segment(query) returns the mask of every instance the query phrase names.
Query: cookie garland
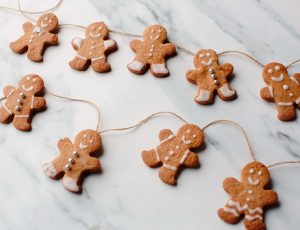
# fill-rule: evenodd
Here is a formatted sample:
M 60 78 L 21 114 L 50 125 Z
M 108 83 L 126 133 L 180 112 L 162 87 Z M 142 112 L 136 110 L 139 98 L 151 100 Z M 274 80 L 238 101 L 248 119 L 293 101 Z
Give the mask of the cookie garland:
M 237 224 L 243 217 L 246 230 L 265 230 L 266 226 L 263 220 L 264 210 L 265 207 L 271 207 L 279 203 L 278 194 L 271 189 L 265 189 L 270 184 L 271 180 L 269 169 L 270 168 L 280 165 L 293 164 L 300 164 L 300 161 L 284 161 L 275 163 L 267 166 L 256 160 L 252 149 L 250 145 L 249 140 L 245 131 L 240 125 L 232 121 L 226 120 L 219 120 L 210 123 L 203 128 L 206 128 L 214 124 L 221 123 L 229 124 L 235 126 L 240 129 L 246 141 L 248 148 L 251 161 L 243 167 L 241 175 L 241 182 L 232 177 L 226 178 L 223 182 L 223 190 L 228 193 L 230 197 L 223 208 L 220 208 L 217 212 L 220 219 L 229 224 Z

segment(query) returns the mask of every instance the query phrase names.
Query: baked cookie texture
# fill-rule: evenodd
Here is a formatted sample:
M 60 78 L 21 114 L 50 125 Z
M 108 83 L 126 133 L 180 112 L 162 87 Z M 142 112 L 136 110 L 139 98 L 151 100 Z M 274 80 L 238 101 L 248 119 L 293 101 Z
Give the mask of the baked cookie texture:
M 203 104 L 212 104 L 214 101 L 214 95 L 217 94 L 221 99 L 226 101 L 234 99 L 237 95 L 236 91 L 232 89 L 228 82 L 232 74 L 234 67 L 230 64 L 226 64 L 218 65 L 218 56 L 216 52 L 210 49 L 200 49 L 194 56 L 194 64 L 197 70 L 187 70 L 186 77 L 188 81 L 198 86 L 196 95 L 194 99 L 196 103 Z
M 34 25 L 30 22 L 23 23 L 23 28 L 24 34 L 18 39 L 10 44 L 11 50 L 19 54 L 24 54 L 27 50 L 27 56 L 31 61 L 38 62 L 43 62 L 43 56 L 44 52 L 48 46 L 58 45 L 58 37 L 56 34 L 58 31 L 58 18 L 54 14 L 50 13 L 46 13 L 41 16 L 38 20 L 36 25 Z
M 49 177 L 53 179 L 62 179 L 62 184 L 67 190 L 72 192 L 79 193 L 82 191 L 82 185 L 83 179 L 85 174 L 90 173 L 95 173 L 100 171 L 100 161 L 96 158 L 91 155 L 101 150 L 102 143 L 100 135 L 97 131 L 88 129 L 80 132 L 76 137 L 73 144 L 68 137 L 64 138 L 58 141 L 57 145 L 60 153 L 54 160 L 43 165 L 43 169 L 45 174 Z
M 127 66 L 130 71 L 136 74 L 144 74 L 150 65 L 150 70 L 153 75 L 157 77 L 166 77 L 169 75 L 169 71 L 166 66 L 166 58 L 170 57 L 176 53 L 176 48 L 174 44 L 170 43 L 165 43 L 167 40 L 167 31 L 163 26 L 159 25 L 151 25 L 144 30 L 143 37 L 143 41 L 135 39 L 136 40 L 131 41 L 130 46 L 132 50 L 136 53 L 135 59 L 130 63 Z
M 274 102 L 278 111 L 277 115 L 279 120 L 286 121 L 290 121 L 296 119 L 296 107 L 300 110 L 300 73 L 297 73 L 289 77 L 287 70 L 285 66 L 279 63 L 275 63 L 270 63 L 264 66 L 262 73 L 263 78 L 265 82 L 268 86 L 261 89 L 260 94 L 263 99 L 270 102 Z
M 109 35 L 109 31 L 107 27 L 104 22 L 96 22 L 91 24 L 86 28 L 85 33 L 85 39 L 79 38 L 73 38 L 72 43 L 73 48 L 77 51 L 77 53 L 73 60 L 69 62 L 70 67 L 76 70 L 82 71 L 87 70 L 90 64 L 95 72 L 107 72 L 111 70 L 111 66 L 107 61 L 107 54 L 108 54 L 118 49 L 117 44 L 113 39 L 108 39 Z
M 231 196 L 229 200 L 224 207 L 218 210 L 218 214 L 221 219 L 226 222 L 230 224 L 234 224 L 238 222 L 243 216 L 244 219 L 244 224 L 247 230 L 265 230 L 266 228 L 265 224 L 263 220 L 263 208 L 267 206 L 274 205 L 278 203 L 278 198 L 277 193 L 271 190 L 266 190 L 265 187 L 270 181 L 270 174 L 268 168 L 260 162 L 255 161 L 248 164 L 243 168 L 241 175 L 241 182 L 232 177 L 224 179 L 223 186 L 224 190 Z
M 173 134 L 171 130 L 165 129 L 160 131 L 159 136 L 160 144 L 156 147 L 150 150 L 144 150 L 142 153 L 142 158 L 145 164 L 152 168 L 160 167 L 159 172 L 159 176 L 161 180 L 167 184 L 173 185 L 177 185 L 177 180 L 178 172 L 180 168 L 185 167 L 194 168 L 199 166 L 199 158 L 197 154 L 190 150 L 201 146 L 204 142 L 204 135 L 202 130 L 198 126 L 191 124 L 186 124 L 180 128 L 176 134 Z
M 32 128 L 31 123 L 33 114 L 37 112 L 42 111 L 46 109 L 46 101 L 43 96 L 44 92 L 44 84 L 43 79 L 39 76 L 35 74 L 30 74 L 21 78 L 21 79 L 17 88 L 9 85 L 4 88 L 3 92 L 5 99 L 3 103 L 0 107 L 0 122 L 6 124 L 12 122 L 15 128 L 21 131 L 30 131 Z

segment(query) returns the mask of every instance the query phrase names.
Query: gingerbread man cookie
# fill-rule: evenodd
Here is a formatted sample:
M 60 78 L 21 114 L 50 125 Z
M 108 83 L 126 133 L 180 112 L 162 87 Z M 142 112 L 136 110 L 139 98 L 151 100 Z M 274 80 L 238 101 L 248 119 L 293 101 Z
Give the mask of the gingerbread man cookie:
M 168 184 L 173 185 L 177 184 L 177 172 L 181 166 L 190 167 L 199 167 L 199 159 L 197 155 L 189 149 L 197 148 L 202 145 L 204 141 L 204 135 L 202 130 L 197 126 L 192 124 L 188 124 L 181 127 L 175 136 L 170 129 L 165 129 L 160 131 L 159 136 L 160 143 L 155 149 L 147 150 L 142 152 L 142 158 L 145 163 L 150 167 L 154 168 L 160 166 L 159 175 L 162 181 Z
M 46 100 L 41 96 L 44 91 L 44 83 L 41 77 L 35 74 L 31 74 L 23 77 L 19 82 L 18 88 L 14 88 L 13 86 L 6 86 L 3 91 L 5 98 L 4 102 L 0 108 L 0 123 L 9 123 L 13 120 L 13 124 L 18 130 L 25 131 L 31 131 L 31 119 L 34 112 L 41 111 L 46 108 Z
M 202 104 L 212 104 L 214 100 L 214 95 L 216 91 L 222 100 L 233 100 L 236 96 L 236 91 L 231 88 L 228 82 L 229 78 L 233 71 L 233 66 L 230 64 L 226 64 L 218 65 L 218 56 L 216 52 L 212 50 L 208 49 L 201 49 L 195 54 L 194 59 L 194 64 L 197 70 L 191 70 L 187 71 L 186 76 L 187 80 L 192 83 L 197 85 L 197 93 L 194 99 L 197 103 Z
M 136 74 L 141 74 L 145 73 L 148 65 L 150 65 L 150 69 L 153 75 L 157 77 L 165 77 L 169 75 L 169 72 L 166 66 L 166 58 L 175 54 L 176 52 L 176 47 L 171 43 L 164 43 L 167 39 L 167 31 L 163 26 L 159 25 L 153 25 L 146 28 L 143 34 L 144 41 L 136 40 L 131 41 L 130 46 L 133 51 L 136 52 L 136 57 L 131 63 L 127 65 L 130 71 Z
M 72 192 L 81 192 L 82 188 L 82 182 L 84 173 L 91 173 L 100 171 L 100 161 L 96 158 L 90 155 L 97 152 L 101 149 L 101 138 L 98 132 L 94 130 L 82 130 L 76 137 L 73 145 L 69 138 L 65 138 L 58 141 L 57 145 L 60 151 L 59 156 L 52 161 L 43 165 L 43 169 L 46 175 L 53 179 L 59 179 L 63 177 L 62 182 L 63 186 L 68 190 Z
M 300 108 L 300 73 L 297 73 L 291 76 L 288 75 L 286 67 L 279 63 L 271 63 L 264 66 L 262 74 L 265 82 L 268 86 L 261 89 L 260 95 L 264 100 L 276 103 L 278 114 L 278 118 L 283 121 L 288 121 L 292 120 L 296 118 L 296 113 L 295 104 L 299 110 Z
M 268 170 L 266 166 L 259 162 L 251 162 L 244 167 L 241 176 L 241 182 L 240 182 L 234 178 L 226 178 L 223 183 L 223 188 L 231 197 L 225 206 L 225 207 L 218 210 L 218 214 L 221 219 L 230 224 L 234 224 L 238 222 L 241 216 L 245 217 L 244 218 L 244 224 L 247 230 L 262 230 L 266 229 L 263 219 L 263 207 L 273 205 L 278 202 L 278 198 L 277 193 L 271 190 L 265 190 L 264 187 L 269 183 L 270 179 L 270 175 Z
M 86 70 L 89 66 L 91 64 L 94 71 L 99 72 L 107 72 L 111 70 L 111 66 L 106 60 L 106 55 L 111 52 L 117 50 L 117 44 L 113 39 L 108 39 L 109 31 L 106 25 L 102 22 L 96 22 L 91 24 L 86 28 L 85 35 L 86 39 L 76 38 L 72 39 L 72 45 L 74 49 L 78 52 L 74 59 L 69 62 L 70 67 L 76 70 L 80 70 L 81 71 Z
M 58 38 L 56 34 L 58 27 L 58 18 L 54 14 L 50 13 L 46 13 L 41 16 L 34 27 L 33 23 L 27 22 L 23 24 L 24 35 L 14 42 L 10 43 L 10 47 L 15 53 L 22 54 L 28 50 L 27 55 L 30 60 L 37 62 L 43 61 L 43 56 L 45 49 L 49 46 L 58 44 Z

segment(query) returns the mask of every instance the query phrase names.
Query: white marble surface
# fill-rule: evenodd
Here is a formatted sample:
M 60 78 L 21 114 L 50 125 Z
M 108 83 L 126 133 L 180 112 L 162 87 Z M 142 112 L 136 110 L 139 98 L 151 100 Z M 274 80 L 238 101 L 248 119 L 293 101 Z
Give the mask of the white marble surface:
M 0 182 L 0 229 L 156 229 L 243 229 L 243 223 L 228 226 L 218 218 L 216 211 L 226 203 L 227 196 L 222 187 L 222 180 L 228 176 L 238 177 L 243 166 L 249 161 L 246 146 L 238 130 L 224 125 L 215 126 L 206 130 L 206 148 L 199 151 L 201 167 L 195 170 L 187 169 L 180 174 L 177 187 L 166 186 L 158 177 L 158 170 L 146 167 L 140 157 L 141 150 L 151 148 L 158 143 L 157 133 L 163 128 L 169 128 L 175 131 L 183 123 L 170 116 L 157 117 L 139 128 L 128 132 L 103 134 L 104 154 L 100 157 L 103 172 L 85 178 L 83 194 L 77 195 L 66 191 L 59 182 L 48 179 L 40 166 L 58 153 L 56 142 L 61 137 L 67 136 L 72 139 L 82 129 L 95 127 L 96 115 L 90 106 L 74 102 L 69 103 L 46 94 L 48 110 L 33 117 L 33 132 L 25 133 L 19 132 L 10 125 L 0 125 Z M 257 158 L 266 164 L 284 160 L 300 159 L 300 119 L 287 123 L 277 121 L 274 104 L 263 101 L 259 96 L 259 91 L 264 85 L 261 75 L 261 68 L 243 57 L 232 55 L 223 56 L 220 61 L 235 64 L 235 76 L 231 84 L 238 91 L 239 97 L 231 102 L 224 102 L 217 98 L 213 106 L 199 106 L 192 101 L 197 88 L 185 80 L 185 71 L 193 67 L 191 56 L 179 50 L 178 55 L 167 62 L 172 75 L 164 79 L 153 78 L 149 72 L 143 76 L 135 76 L 128 71 L 126 65 L 135 57 L 128 45 L 132 38 L 114 34 L 110 36 L 118 42 L 119 50 L 108 57 L 113 69 L 109 74 L 96 74 L 90 69 L 85 72 L 76 72 L 69 68 L 68 61 L 72 59 L 75 53 L 70 44 L 71 38 L 84 35 L 82 29 L 62 28 L 59 34 L 60 45 L 47 49 L 44 63 L 33 63 L 23 55 L 12 54 L 8 44 L 21 34 L 22 23 L 27 20 L 20 14 L 0 9 L 0 87 L 10 84 L 15 85 L 19 77 L 29 73 L 37 73 L 44 77 L 47 89 L 60 94 L 85 98 L 95 101 L 101 108 L 101 129 L 121 127 L 132 124 L 154 112 L 165 110 L 174 111 L 193 123 L 203 126 L 209 122 L 218 119 L 229 119 L 240 123 L 247 131 Z M 208 0 L 164 1 L 120 1 L 78 1 L 65 0 L 56 13 L 61 23 L 72 23 L 84 25 L 103 19 L 111 29 L 141 34 L 146 25 L 160 22 L 168 28 L 170 39 L 194 51 L 200 48 L 212 48 L 218 51 L 237 49 L 249 52 L 263 62 L 279 61 L 286 64 L 300 57 L 300 39 L 299 12 L 300 2 L 291 0 L 237 1 Z M 269 230 L 298 229 L 300 224 L 299 186 L 300 166 L 275 168 L 271 170 L 273 189 L 279 193 L 280 206 L 267 211 L 265 219 Z M 54 4 L 54 0 L 41 1 L 25 0 L 21 2 L 27 10 L 40 10 Z M 1 5 L 16 7 L 17 1 L 1 0 Z M 300 72 L 299 65 L 289 69 L 291 73 Z

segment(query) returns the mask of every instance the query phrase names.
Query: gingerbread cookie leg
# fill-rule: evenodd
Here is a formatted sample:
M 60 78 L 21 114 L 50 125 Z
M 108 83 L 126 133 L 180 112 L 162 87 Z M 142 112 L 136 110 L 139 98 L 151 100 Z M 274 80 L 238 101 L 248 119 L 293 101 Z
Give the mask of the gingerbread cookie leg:
M 153 75 L 157 77 L 165 77 L 169 75 L 169 72 L 167 68 L 166 69 L 166 64 L 164 63 L 160 63 L 158 64 L 151 64 L 151 65 L 150 69 Z
M 237 223 L 240 219 L 240 215 L 236 209 L 227 205 L 225 207 L 218 210 L 218 215 L 221 219 L 227 223 L 232 224 L 233 224 Z
M 111 70 L 111 68 L 110 64 L 106 62 L 106 60 L 105 56 L 101 56 L 101 57 L 94 58 L 91 60 L 92 64 L 92 66 L 93 70 L 100 73 L 107 72 Z
M 8 108 L 7 107 L 4 103 L 0 108 L 0 122 L 3 123 L 10 123 L 13 119 L 13 115 L 12 111 Z
M 163 165 L 159 170 L 159 176 L 162 181 L 167 184 L 174 185 L 176 185 L 177 182 L 176 181 L 177 168 L 173 166 Z
M 32 127 L 31 126 L 30 119 L 29 115 L 15 115 L 13 119 L 13 123 L 14 127 L 18 129 L 18 130 L 25 131 L 30 131 Z
M 185 167 L 194 168 L 199 166 L 200 165 L 199 163 L 199 159 L 198 155 L 190 151 L 189 151 L 186 156 L 184 155 L 182 159 L 181 158 L 182 163 Z
M 80 177 L 81 172 L 76 173 L 66 172 L 62 180 L 62 183 L 64 187 L 68 190 L 72 192 L 80 192 L 81 190 Z
M 27 44 L 27 40 L 24 35 L 23 37 L 22 35 L 22 37 L 13 42 L 10 43 L 10 47 L 12 51 L 18 54 L 22 54 L 26 52 L 28 48 Z
M 289 102 L 285 103 L 286 102 L 277 102 L 276 105 L 278 113 L 278 118 L 283 121 L 287 121 L 294 120 L 296 117 L 296 111 L 294 107 L 293 103 Z
M 44 45 L 41 45 L 40 44 L 33 46 L 34 45 L 29 46 L 27 56 L 30 60 L 37 62 L 42 62 L 43 60 L 43 55 L 42 57 L 45 48 Z
M 157 149 L 151 149 L 153 150 L 146 151 L 146 150 L 142 152 L 142 158 L 144 162 L 144 163 L 150 167 L 155 168 L 153 167 L 158 167 L 160 164 L 161 163 L 159 155 L 156 150 Z
M 136 59 L 135 58 L 132 62 L 127 65 L 128 69 L 132 72 L 136 74 L 142 74 L 146 71 L 147 65 L 147 64 L 140 61 Z
M 246 217 L 247 217 L 247 214 L 246 216 L 244 219 L 244 224 L 247 230 L 266 230 L 266 227 L 264 222 L 263 221 L 261 216 L 254 217 L 250 216 L 249 215 L 247 219 Z M 258 218 L 259 217 L 261 218 Z M 258 219 L 255 219 L 256 218 Z
M 79 71 L 83 71 L 87 69 L 89 65 L 89 60 L 86 58 L 82 56 L 78 55 L 76 55 L 73 60 L 69 62 L 70 67 L 74 69 Z
M 236 96 L 236 91 L 231 89 L 231 88 L 228 83 L 226 83 L 221 86 L 221 87 L 217 89 L 218 94 L 222 100 L 230 100 L 235 98 Z
M 206 89 L 198 87 L 198 89 L 196 97 L 194 99 L 197 103 L 202 104 L 209 104 L 213 102 L 213 90 Z

